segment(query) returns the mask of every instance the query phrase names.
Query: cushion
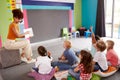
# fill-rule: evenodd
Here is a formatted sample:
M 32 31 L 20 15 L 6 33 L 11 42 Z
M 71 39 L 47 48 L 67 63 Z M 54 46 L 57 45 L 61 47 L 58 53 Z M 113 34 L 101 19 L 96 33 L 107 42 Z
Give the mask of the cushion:
M 115 73 L 118 69 L 115 67 L 109 66 L 107 71 L 103 72 L 102 72 L 99 70 L 93 73 L 96 74 L 102 77 L 107 77 Z
M 67 80 L 76 80 L 73 76 L 69 75 L 68 74 Z
M 100 76 L 96 74 L 92 74 L 92 78 L 89 80 L 101 80 L 101 77 Z

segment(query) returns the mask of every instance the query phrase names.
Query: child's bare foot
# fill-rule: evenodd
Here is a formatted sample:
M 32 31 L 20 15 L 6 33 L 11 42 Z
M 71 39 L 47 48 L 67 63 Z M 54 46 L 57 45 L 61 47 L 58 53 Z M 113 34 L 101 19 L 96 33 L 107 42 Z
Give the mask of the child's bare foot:
M 55 66 L 55 72 L 58 72 L 59 70 L 58 66 Z

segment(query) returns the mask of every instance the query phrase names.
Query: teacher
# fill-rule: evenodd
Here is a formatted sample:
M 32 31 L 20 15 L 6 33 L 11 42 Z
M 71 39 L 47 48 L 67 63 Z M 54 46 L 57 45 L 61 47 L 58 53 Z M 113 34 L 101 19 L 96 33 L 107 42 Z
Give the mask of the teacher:
M 32 53 L 31 46 L 29 40 L 23 39 L 25 40 L 19 40 L 21 39 L 17 40 L 15 39 L 20 38 L 24 38 L 26 34 L 29 34 L 29 32 L 26 32 L 21 34 L 19 30 L 19 26 L 18 26 L 21 21 L 22 23 L 23 15 L 23 14 L 21 10 L 19 9 L 15 9 L 13 10 L 12 11 L 13 17 L 13 21 L 9 26 L 9 28 L 6 43 L 5 41 L 4 47 L 7 49 L 22 49 L 21 58 L 22 60 L 28 63 L 34 62 L 33 61 L 33 59 L 31 57 Z

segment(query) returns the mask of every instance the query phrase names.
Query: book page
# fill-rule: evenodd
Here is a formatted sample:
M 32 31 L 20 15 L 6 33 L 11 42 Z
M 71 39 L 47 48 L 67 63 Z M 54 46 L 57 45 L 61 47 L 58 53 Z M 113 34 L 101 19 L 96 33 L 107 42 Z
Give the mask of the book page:
M 24 29 L 24 33 L 28 31 L 29 31 L 29 34 L 27 34 L 26 33 L 25 38 L 29 38 L 34 36 L 33 33 L 33 32 L 32 28 L 26 28 L 28 29 Z

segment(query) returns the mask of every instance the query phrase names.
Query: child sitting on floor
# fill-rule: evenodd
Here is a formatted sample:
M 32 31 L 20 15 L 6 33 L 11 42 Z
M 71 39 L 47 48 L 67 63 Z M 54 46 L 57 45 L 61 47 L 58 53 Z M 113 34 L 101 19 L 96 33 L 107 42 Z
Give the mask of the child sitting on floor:
M 75 68 L 74 69 L 74 70 L 71 69 L 67 72 L 74 77 L 75 77 L 76 80 L 90 80 L 92 76 L 93 67 L 92 60 L 93 59 L 91 53 L 90 52 L 85 50 L 81 50 L 79 56 L 80 60 L 80 64 Z
M 65 40 L 63 46 L 65 49 L 62 55 L 58 58 L 60 60 L 58 61 L 52 62 L 52 66 L 55 67 L 56 65 L 59 69 L 60 70 L 67 70 L 71 68 L 73 68 L 73 66 L 75 66 L 78 62 L 77 55 L 76 57 L 75 53 L 71 47 L 71 42 L 67 40 Z
M 105 45 L 104 41 L 100 40 L 98 42 L 97 40 L 96 47 L 97 51 L 94 56 L 93 61 L 94 67 L 94 71 L 100 70 L 101 72 L 105 72 L 108 68 L 107 61 L 104 51 L 106 48 L 106 43 Z
M 48 51 L 44 48 L 46 47 L 40 46 L 38 48 L 38 54 L 41 56 L 38 56 L 35 63 L 35 67 L 32 69 L 36 70 L 28 74 L 30 76 L 34 78 L 36 79 L 34 80 L 49 80 L 53 77 L 55 72 L 57 68 L 55 70 L 51 65 L 52 57 L 49 55 L 51 55 L 50 52 L 46 52 Z
M 106 58 L 107 56 L 108 65 L 114 66 L 118 66 L 118 59 L 119 61 L 118 56 L 116 53 L 113 48 L 114 46 L 114 42 L 112 40 L 108 40 L 106 41 L 107 45 L 107 51 Z
M 92 27 L 91 25 L 90 29 L 92 41 L 91 40 L 92 44 L 90 49 L 88 48 L 90 51 L 90 53 L 92 54 L 93 58 L 94 56 L 97 51 L 95 47 L 96 42 L 101 39 L 100 38 L 99 36 L 94 34 Z M 78 51 L 76 51 L 76 55 L 78 56 L 80 52 L 80 50 Z

